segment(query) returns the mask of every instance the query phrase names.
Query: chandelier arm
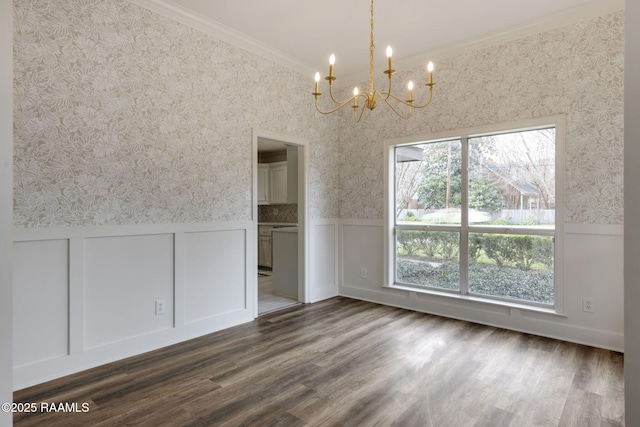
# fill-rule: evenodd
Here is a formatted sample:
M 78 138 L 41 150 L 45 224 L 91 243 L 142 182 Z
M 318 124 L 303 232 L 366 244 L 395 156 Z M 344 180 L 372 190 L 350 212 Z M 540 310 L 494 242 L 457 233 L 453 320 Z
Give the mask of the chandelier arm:
M 363 115 L 365 108 L 363 108 L 365 107 L 361 108 L 360 114 L 356 119 L 356 114 L 357 114 L 355 110 L 354 111 L 354 117 L 355 123 L 359 123 Z
M 390 98 L 391 98 L 406 106 L 414 108 L 415 106 L 411 103 L 400 98 L 390 93 L 386 93 L 384 92 L 380 95 L 384 97 L 382 98 L 386 100 Z
M 332 110 L 324 111 L 320 110 L 318 103 L 318 99 L 316 98 L 315 106 L 317 111 L 322 114 L 330 114 L 337 111 L 342 108 L 355 98 L 355 96 L 352 96 L 352 97 L 341 103 L 337 102 L 338 106 Z
M 338 106 L 332 110 L 324 111 L 322 111 L 318 105 L 318 98 L 316 98 L 316 110 L 321 114 L 329 114 L 334 113 L 352 101 L 357 97 L 361 97 L 365 94 L 359 93 L 361 94 L 355 95 L 343 102 L 338 102 L 334 100 L 334 102 L 339 105 Z
M 339 104 L 338 108 L 332 111 L 335 111 L 345 105 L 351 101 L 356 97 L 354 96 L 346 100 L 341 102 L 341 101 L 336 100 L 333 94 L 332 89 L 332 85 L 329 85 L 330 92 L 329 92 L 331 100 L 336 104 Z
M 429 98 L 425 104 L 421 105 L 416 105 L 412 103 L 410 103 L 392 94 L 387 92 L 387 93 L 384 92 L 380 93 L 382 99 L 386 100 L 390 97 L 402 104 L 409 107 L 414 108 L 424 108 L 428 106 L 431 102 L 432 100 L 432 92 L 430 89 L 430 94 Z
M 387 92 L 379 92 L 380 94 L 380 96 L 382 96 L 386 99 L 390 98 L 388 97 L 394 95 L 391 95 L 392 85 L 392 76 L 393 75 L 389 74 L 388 83 L 388 88 Z
M 432 85 L 429 89 L 429 98 L 424 105 L 415 105 L 412 107 L 421 109 L 426 107 L 431 103 L 433 94 L 432 87 Z
M 380 97 L 391 109 L 393 111 L 400 117 L 404 119 L 405 119 L 409 118 L 412 114 L 412 109 L 410 109 L 408 114 L 406 115 L 403 114 L 391 104 L 387 98 L 385 98 L 381 92 L 377 91 L 377 92 L 380 96 Z M 391 97 L 399 101 L 403 104 L 406 105 L 410 105 L 405 102 L 390 94 L 389 94 Z

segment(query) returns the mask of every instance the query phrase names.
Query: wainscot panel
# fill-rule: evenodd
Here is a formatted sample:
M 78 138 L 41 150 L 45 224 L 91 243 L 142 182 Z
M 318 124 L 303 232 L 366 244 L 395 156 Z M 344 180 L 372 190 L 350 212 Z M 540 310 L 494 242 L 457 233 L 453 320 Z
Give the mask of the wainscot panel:
M 254 224 L 250 220 L 216 223 L 22 229 L 14 229 L 14 372 L 13 390 L 18 389 L 247 322 L 253 320 L 255 285 L 249 269 L 253 252 Z M 158 312 L 158 302 L 165 309 Z
M 316 220 L 312 221 L 311 240 L 312 243 L 309 263 L 311 271 L 310 302 L 315 302 L 333 297 L 338 295 L 338 283 L 339 261 L 338 244 L 339 240 L 338 231 L 338 220 L 327 219 L 325 220 Z
M 13 323 L 14 333 L 13 346 L 14 366 L 25 366 L 43 361 L 66 356 L 68 352 L 68 262 L 69 244 L 67 239 L 19 242 L 13 244 Z
M 185 323 L 191 323 L 226 313 L 246 309 L 245 268 L 246 262 L 244 256 L 246 239 L 244 230 L 223 231 L 194 233 L 186 233 L 185 268 Z
M 160 234 L 159 235 L 106 237 L 86 239 L 84 243 L 85 251 L 85 320 L 85 348 L 92 348 L 173 327 L 173 252 L 173 234 Z M 158 316 L 155 309 L 156 301 L 163 301 L 165 306 L 164 313 Z

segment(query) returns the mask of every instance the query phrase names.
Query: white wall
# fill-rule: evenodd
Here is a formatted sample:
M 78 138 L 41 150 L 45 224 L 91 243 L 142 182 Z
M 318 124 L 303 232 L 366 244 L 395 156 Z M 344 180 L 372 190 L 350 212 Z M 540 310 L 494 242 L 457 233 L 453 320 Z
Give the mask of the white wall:
M 624 268 L 625 284 L 625 402 L 626 425 L 631 426 L 640 425 L 640 356 L 640 287 L 640 227 L 640 193 L 637 188 L 640 181 L 640 124 L 637 119 L 640 115 L 640 37 L 640 3 L 635 0 L 626 0 L 625 97 L 625 223 L 624 236 L 625 264 Z
M 0 402 L 12 402 L 12 309 L 11 260 L 10 256 L 12 240 L 12 188 L 13 104 L 13 62 L 12 58 L 13 46 L 12 42 L 13 18 L 13 2 L 9 0 L 1 0 L 0 5 L 0 255 L 0 326 L 0 382 Z M 12 414 L 0 412 L 0 426 L 12 426 Z

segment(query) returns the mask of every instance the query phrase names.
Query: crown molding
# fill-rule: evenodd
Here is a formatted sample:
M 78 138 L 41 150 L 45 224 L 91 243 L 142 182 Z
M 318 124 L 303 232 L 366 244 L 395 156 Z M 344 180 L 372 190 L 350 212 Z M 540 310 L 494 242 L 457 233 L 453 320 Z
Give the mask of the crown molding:
M 201 14 L 192 11 L 168 1 L 162 0 L 127 0 L 132 3 L 200 31 L 271 61 L 284 66 L 305 75 L 312 75 L 314 72 L 311 66 L 300 61 L 296 58 L 270 46 L 256 39 L 252 38 Z
M 532 21 L 523 26 L 518 26 L 502 31 L 488 33 L 480 38 L 476 38 L 430 50 L 420 54 L 394 61 L 394 66 L 398 71 L 414 69 L 425 65 L 430 61 L 454 57 L 532 35 L 567 26 L 579 22 L 621 11 L 625 9 L 625 0 L 595 0 L 584 5 L 568 9 L 562 12 Z M 359 73 L 341 77 L 341 87 L 350 86 L 369 79 L 368 70 Z
M 525 25 L 487 34 L 481 37 L 433 49 L 411 57 L 395 60 L 394 65 L 398 71 L 415 69 L 425 64 L 430 60 L 435 61 L 464 54 L 538 33 L 547 31 L 623 10 L 625 6 L 625 0 L 595 0 L 589 3 L 566 10 L 562 12 L 535 20 Z M 214 20 L 165 0 L 127 0 L 132 3 L 205 33 L 305 75 L 312 75 L 315 71 L 310 65 L 302 62 L 296 58 Z M 362 72 L 341 77 L 340 89 L 369 79 L 368 70 Z

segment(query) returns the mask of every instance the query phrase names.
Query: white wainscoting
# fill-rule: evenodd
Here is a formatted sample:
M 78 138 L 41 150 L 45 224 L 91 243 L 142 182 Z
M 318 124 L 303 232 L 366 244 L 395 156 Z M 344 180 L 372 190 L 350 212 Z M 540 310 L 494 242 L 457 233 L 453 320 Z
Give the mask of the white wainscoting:
M 383 288 L 384 236 L 384 224 L 382 220 L 369 220 L 347 219 L 340 222 L 341 248 L 341 269 L 339 293 L 344 296 L 510 329 L 623 352 L 623 243 L 622 226 L 610 225 L 579 225 L 565 224 L 564 255 L 564 315 L 550 314 L 480 302 L 422 293 L 407 290 Z M 582 309 L 582 301 L 584 297 L 594 298 L 595 308 L 593 313 L 585 313 Z M 361 277 L 361 268 L 367 269 L 367 278 Z
M 84 349 L 91 349 L 173 327 L 173 302 L 174 252 L 173 234 L 159 234 L 155 235 L 86 238 L 82 243 L 84 247 Z M 165 300 L 166 311 L 165 315 L 155 315 L 155 300 Z
M 256 298 L 251 259 L 255 234 L 253 221 L 226 223 L 24 229 L 14 229 L 13 276 L 14 390 L 212 332 L 252 320 Z M 156 300 L 165 300 L 166 314 L 155 315 Z
M 339 271 L 339 219 L 327 219 L 325 220 L 315 220 L 311 221 L 311 238 L 309 258 L 310 276 L 311 283 L 309 287 L 309 301 L 311 303 L 330 298 L 338 295 Z
M 15 242 L 13 252 L 14 259 L 13 274 L 13 282 L 21 284 L 13 288 L 13 311 L 14 337 L 13 354 L 15 366 L 24 366 L 44 361 L 67 356 L 69 345 L 68 332 L 69 326 L 68 305 L 68 249 L 69 245 L 67 240 L 50 240 L 46 241 Z
M 198 233 L 186 233 L 185 246 L 185 307 L 190 307 L 185 312 L 185 323 L 192 323 L 215 317 L 227 313 L 241 311 L 247 308 L 247 294 L 245 274 L 245 234 L 244 230 L 222 231 Z

